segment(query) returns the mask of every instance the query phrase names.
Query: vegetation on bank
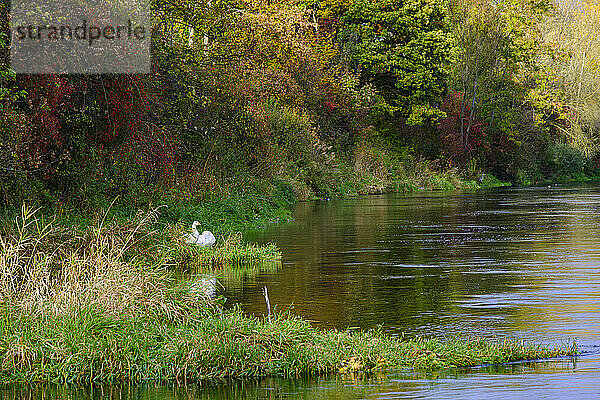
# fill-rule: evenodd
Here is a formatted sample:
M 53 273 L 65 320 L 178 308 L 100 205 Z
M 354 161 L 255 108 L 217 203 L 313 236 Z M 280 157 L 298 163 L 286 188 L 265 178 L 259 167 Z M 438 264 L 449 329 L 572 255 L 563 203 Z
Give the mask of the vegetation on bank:
M 269 323 L 207 300 L 201 284 L 176 278 L 182 269 L 220 269 L 222 274 L 246 274 L 261 268 L 277 268 L 278 249 L 241 243 L 236 229 L 290 219 L 291 206 L 298 200 L 409 190 L 490 187 L 508 181 L 519 184 L 591 179 L 598 176 L 599 140 L 598 1 L 556 3 L 550 0 L 297 0 L 226 0 L 215 2 L 152 0 L 152 73 L 147 75 L 15 75 L 10 69 L 8 2 L 0 3 L 0 207 L 4 221 L 12 221 L 23 201 L 55 212 L 59 223 L 49 224 L 30 215 L 20 217 L 18 226 L 0 222 L 0 379 L 10 381 L 198 380 L 213 377 L 308 374 L 403 367 L 432 368 L 500 362 L 576 353 L 574 348 L 551 349 L 512 342 L 467 341 L 454 343 L 390 338 L 379 332 L 318 331 L 293 315 L 278 315 Z M 194 219 L 221 239 L 214 248 L 202 249 L 181 243 L 181 237 Z M 138 210 L 164 205 L 159 214 L 138 214 Z M 109 217 L 96 211 L 111 208 Z M 276 260 L 268 266 L 258 265 L 265 260 Z
M 466 366 L 577 354 L 576 346 L 548 347 L 527 344 L 517 341 L 457 340 L 445 342 L 435 340 L 395 338 L 378 331 L 322 331 L 311 327 L 309 323 L 288 313 L 278 314 L 269 319 L 246 316 L 238 308 L 226 309 L 201 286 L 175 277 L 180 265 L 173 262 L 175 253 L 183 244 L 165 245 L 164 236 L 156 237 L 150 226 L 157 220 L 154 212 L 125 224 L 112 225 L 106 221 L 82 233 L 46 223 L 26 210 L 15 227 L 4 228 L 0 240 L 0 382 L 113 382 L 166 381 L 193 382 L 214 378 L 278 375 L 295 376 L 408 367 L 426 369 Z
M 481 174 L 520 184 L 587 179 L 598 175 L 598 121 L 597 42 L 598 2 L 591 0 L 577 3 L 530 0 L 418 0 L 278 1 L 225 0 L 218 3 L 157 0 L 151 2 L 153 33 L 152 73 L 147 75 L 15 75 L 10 69 L 8 2 L 0 4 L 0 205 L 11 208 L 26 201 L 87 215 L 117 197 L 121 207 L 134 210 L 153 204 L 170 204 L 174 221 L 184 221 L 190 212 L 216 211 L 204 219 L 229 223 L 227 207 L 243 204 L 243 222 L 269 215 L 269 210 L 255 210 L 262 205 L 278 210 L 282 186 L 298 200 L 404 190 L 476 187 Z
M 577 349 L 570 347 L 554 348 L 525 344 L 519 341 L 458 340 L 447 344 L 436 340 L 394 338 L 378 332 L 321 331 L 311 327 L 309 323 L 291 315 L 279 315 L 269 323 L 265 319 L 249 317 L 237 310 L 222 310 L 210 305 L 196 303 L 174 304 L 167 301 L 160 305 L 171 308 L 166 312 L 155 308 L 148 311 L 149 315 L 112 315 L 98 306 L 75 309 L 60 315 L 37 315 L 33 313 L 18 313 L 4 306 L 1 324 L 0 355 L 3 361 L 0 367 L 0 382 L 66 382 L 73 383 L 106 382 L 173 381 L 188 383 L 217 378 L 314 375 L 330 373 L 381 370 L 402 368 L 433 369 L 498 363 L 575 354 Z

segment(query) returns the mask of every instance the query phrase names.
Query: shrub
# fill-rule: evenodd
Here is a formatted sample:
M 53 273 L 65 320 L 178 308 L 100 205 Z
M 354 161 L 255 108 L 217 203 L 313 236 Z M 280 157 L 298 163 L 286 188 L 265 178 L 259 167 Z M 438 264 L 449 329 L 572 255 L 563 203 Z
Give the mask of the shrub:
M 545 167 L 547 175 L 556 178 L 561 177 L 572 178 L 579 174 L 583 173 L 586 166 L 587 162 L 581 151 L 568 144 L 562 143 L 550 143 L 546 148 L 543 154 L 542 165 Z

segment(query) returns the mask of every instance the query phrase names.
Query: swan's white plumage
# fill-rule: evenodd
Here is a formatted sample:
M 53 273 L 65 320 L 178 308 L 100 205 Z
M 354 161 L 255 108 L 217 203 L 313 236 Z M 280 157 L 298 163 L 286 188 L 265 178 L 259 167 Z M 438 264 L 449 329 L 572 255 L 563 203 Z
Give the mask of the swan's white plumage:
M 208 231 L 203 231 L 201 235 L 200 234 L 196 243 L 197 244 L 201 246 L 209 246 L 213 245 L 216 241 L 216 239 L 212 232 Z

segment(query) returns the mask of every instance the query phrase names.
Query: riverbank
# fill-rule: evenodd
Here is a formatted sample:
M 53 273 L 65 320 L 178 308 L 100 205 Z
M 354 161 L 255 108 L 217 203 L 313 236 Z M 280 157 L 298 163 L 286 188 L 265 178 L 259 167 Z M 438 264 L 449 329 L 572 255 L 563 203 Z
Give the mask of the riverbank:
M 236 180 L 214 187 L 191 188 L 184 185 L 167 186 L 158 191 L 154 186 L 141 186 L 111 197 L 107 196 L 106 191 L 87 190 L 79 196 L 60 198 L 24 185 L 18 189 L 21 196 L 0 207 L 0 234 L 3 225 L 11 222 L 21 212 L 20 208 L 22 204 L 36 205 L 46 215 L 54 215 L 61 225 L 78 227 L 84 229 L 98 223 L 99 216 L 126 223 L 142 210 L 148 210 L 158 205 L 162 206 L 156 222 L 171 226 L 180 225 L 179 229 L 187 229 L 195 219 L 200 222 L 201 229 L 226 234 L 250 227 L 257 227 L 290 220 L 294 206 L 299 202 L 319 199 L 355 197 L 360 195 L 435 190 L 449 190 L 491 188 L 511 185 L 488 173 L 472 172 L 469 177 L 456 169 L 442 170 L 434 162 L 412 158 L 406 159 L 380 152 L 360 157 L 355 166 L 342 162 L 335 168 L 327 169 L 318 179 L 315 175 L 302 180 L 289 176 L 276 179 L 266 179 L 241 176 Z
M 0 251 L 0 269 L 2 276 L 0 291 L 0 382 L 126 382 L 159 381 L 196 382 L 208 379 L 266 376 L 292 376 L 410 368 L 427 370 L 571 355 L 578 353 L 576 346 L 546 347 L 514 341 L 459 340 L 448 342 L 425 339 L 408 339 L 391 337 L 379 331 L 325 331 L 314 328 L 306 321 L 287 313 L 261 318 L 247 316 L 237 308 L 224 309 L 220 299 L 210 300 L 210 294 L 197 281 L 176 279 L 176 273 L 181 266 L 174 261 L 174 252 L 185 244 L 166 245 L 166 235 L 156 235 L 152 228 L 158 217 L 155 211 L 128 223 L 100 225 L 78 233 L 45 223 L 34 214 L 26 213 L 9 234 L 3 234 Z
M 169 306 L 169 312 L 152 307 L 146 312 L 133 315 L 113 315 L 107 310 L 90 304 L 61 315 L 18 313 L 6 307 L 2 307 L 2 326 L 0 380 L 4 382 L 63 382 L 70 383 L 168 381 L 189 383 L 218 378 L 235 378 L 269 376 L 282 376 L 286 377 L 407 368 L 426 370 L 544 358 L 575 354 L 577 349 L 570 347 L 558 348 L 537 346 L 514 341 L 458 340 L 450 344 L 428 339 L 397 339 L 378 332 L 321 331 L 311 327 L 309 323 L 291 315 L 278 315 L 270 323 L 264 319 L 248 317 L 238 310 L 227 311 L 210 304 L 178 306 L 174 303 L 162 303 Z

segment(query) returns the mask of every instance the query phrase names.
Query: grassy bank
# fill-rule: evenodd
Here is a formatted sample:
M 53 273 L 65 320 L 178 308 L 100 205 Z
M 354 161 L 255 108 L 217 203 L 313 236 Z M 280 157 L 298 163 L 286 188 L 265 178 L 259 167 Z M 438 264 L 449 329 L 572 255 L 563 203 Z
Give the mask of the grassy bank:
M 231 378 L 265 376 L 295 376 L 408 367 L 420 369 L 431 369 L 505 362 L 572 354 L 575 350 L 571 348 L 547 348 L 514 341 L 492 342 L 481 340 L 468 340 L 445 343 L 434 340 L 399 340 L 377 331 L 357 332 L 321 331 L 311 327 L 308 322 L 289 315 L 278 316 L 270 323 L 262 319 L 248 317 L 238 310 L 224 311 L 213 306 L 187 304 L 186 308 L 170 303 L 172 314 L 154 308 L 145 315 L 115 316 L 100 308 L 89 306 L 58 315 L 17 313 L 4 307 L 1 324 L 0 355 L 3 361 L 0 371 L 0 380 L 7 382 L 73 382 L 164 381 L 193 382 L 214 378 Z
M 421 339 L 401 339 L 388 336 L 381 332 L 322 331 L 311 327 L 308 322 L 289 314 L 274 315 L 272 319 L 249 317 L 237 308 L 227 310 L 189 283 L 175 279 L 178 264 L 174 262 L 174 246 L 165 246 L 165 236 L 149 229 L 158 218 L 153 212 L 127 224 L 101 225 L 76 235 L 67 229 L 45 224 L 33 215 L 25 213 L 15 226 L 4 229 L 0 246 L 0 382 L 115 382 L 164 381 L 195 382 L 212 378 L 263 376 L 294 376 L 409 367 L 427 369 L 467 366 L 575 354 L 576 346 L 546 347 L 514 341 L 459 340 L 451 342 Z
M 250 227 L 258 227 L 291 220 L 293 207 L 300 201 L 328 198 L 342 198 L 363 195 L 428 190 L 449 190 L 487 188 L 510 185 L 489 174 L 483 174 L 477 169 L 460 173 L 456 168 L 444 169 L 434 162 L 404 152 L 361 146 L 351 160 L 339 159 L 337 163 L 303 178 L 289 174 L 276 179 L 259 178 L 242 175 L 235 180 L 227 179 L 221 184 L 209 187 L 167 186 L 140 185 L 125 188 L 120 195 L 108 197 L 114 190 L 104 187 L 81 185 L 82 192 L 72 197 L 60 197 L 25 183 L 17 191 L 20 195 L 8 196 L 9 202 L 0 205 L 0 234 L 21 212 L 21 203 L 34 204 L 44 215 L 52 215 L 59 226 L 75 229 L 77 235 L 108 220 L 114 222 L 110 229 L 126 228 L 142 212 L 160 204 L 160 211 L 153 222 L 155 230 L 162 235 L 163 246 L 168 247 L 190 229 L 192 221 L 199 220 L 201 230 L 211 230 L 221 239 L 213 249 L 175 247 L 175 262 L 211 265 L 237 264 L 278 259 L 277 250 L 271 246 L 248 246 L 240 241 L 237 232 Z M 157 235 L 152 234 L 155 243 Z

